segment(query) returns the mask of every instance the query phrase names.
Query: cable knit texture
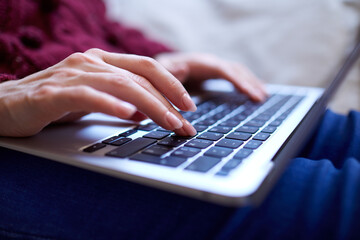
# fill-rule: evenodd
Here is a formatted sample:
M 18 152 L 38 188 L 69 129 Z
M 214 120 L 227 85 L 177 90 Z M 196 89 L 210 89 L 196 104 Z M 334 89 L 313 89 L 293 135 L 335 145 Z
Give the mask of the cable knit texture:
M 83 52 L 94 47 L 113 52 L 138 54 L 151 57 L 162 52 L 171 51 L 168 47 L 154 41 L 148 39 L 139 31 L 108 20 L 106 16 L 105 6 L 101 0 L 0 0 L 0 82 L 24 77 L 35 72 L 42 70 L 59 62 L 74 52 Z

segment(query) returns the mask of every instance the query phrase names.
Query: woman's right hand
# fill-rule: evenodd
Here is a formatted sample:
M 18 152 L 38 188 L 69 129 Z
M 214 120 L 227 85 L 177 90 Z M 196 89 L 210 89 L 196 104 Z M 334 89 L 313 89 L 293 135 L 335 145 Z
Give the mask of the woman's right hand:
M 0 136 L 6 136 L 21 137 L 34 135 L 53 122 L 73 119 L 91 112 L 100 112 L 124 119 L 139 120 L 143 113 L 159 125 L 169 130 L 173 130 L 180 135 L 195 135 L 196 131 L 190 123 L 182 117 L 180 113 L 173 107 L 171 103 L 180 109 L 186 111 L 195 111 L 196 107 L 182 84 L 159 63 L 151 58 L 134 55 L 111 53 L 96 49 L 91 49 L 84 53 L 77 53 L 73 54 L 61 62 L 49 68 L 19 80 L 5 82 L 0 85 Z

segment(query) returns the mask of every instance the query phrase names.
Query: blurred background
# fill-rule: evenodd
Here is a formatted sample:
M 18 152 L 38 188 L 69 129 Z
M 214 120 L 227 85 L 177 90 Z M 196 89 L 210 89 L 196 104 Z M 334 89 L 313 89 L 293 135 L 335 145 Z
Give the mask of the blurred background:
M 283 83 L 297 85 L 323 86 L 329 78 L 329 74 L 335 70 L 348 47 L 356 40 L 360 27 L 360 0 L 354 0 L 209 0 L 198 0 L 194 1 L 186 0 L 105 0 L 110 18 L 140 29 L 149 36 L 167 44 L 176 50 L 212 53 L 227 59 L 238 61 L 246 65 L 260 78 L 269 83 Z M 335 112 L 346 113 L 352 109 L 360 110 L 360 62 L 348 77 L 330 106 Z

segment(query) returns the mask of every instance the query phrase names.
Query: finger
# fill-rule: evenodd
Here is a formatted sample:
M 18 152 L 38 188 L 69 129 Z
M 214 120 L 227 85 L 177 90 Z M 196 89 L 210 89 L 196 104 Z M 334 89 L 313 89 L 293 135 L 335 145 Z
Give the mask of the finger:
M 146 115 L 138 111 L 136 112 L 134 113 L 136 114 L 132 114 L 134 115 L 130 118 L 128 119 L 130 120 L 138 122 L 140 122 L 148 118 Z
M 146 78 L 177 107 L 185 111 L 196 111 L 196 106 L 183 86 L 177 79 L 160 64 L 153 59 L 152 58 L 136 56 L 137 55 L 128 55 L 112 53 L 107 52 L 99 50 L 94 50 L 89 52 L 89 54 L 93 54 L 98 56 L 105 62 L 109 64 L 129 71 Z
M 196 129 L 191 125 L 191 123 L 184 119 L 183 123 L 183 127 L 179 129 L 176 129 L 175 132 L 177 135 L 184 136 L 195 136 L 197 133 Z
M 174 62 L 167 59 L 159 58 L 161 59 L 156 59 L 159 63 L 163 65 L 168 71 L 182 83 L 184 83 L 189 76 L 190 72 L 190 70 L 188 66 L 185 62 Z
M 185 119 L 182 116 L 169 102 L 169 101 L 165 99 L 161 93 L 146 79 L 142 77 L 138 76 L 133 76 L 135 75 L 129 72 L 128 74 L 133 77 L 132 78 L 133 80 L 143 88 L 145 89 L 154 96 L 161 102 L 165 105 L 167 109 L 181 120 L 183 124 L 182 131 L 179 130 L 181 129 L 176 129 L 179 136 L 180 135 L 188 135 L 192 136 L 196 134 L 196 131 L 194 127 Z
M 268 94 L 265 87 L 265 84 L 257 77 L 247 68 L 244 66 L 234 63 L 233 66 L 236 72 L 237 70 L 239 76 L 240 74 L 244 75 L 244 78 L 248 80 L 248 82 L 252 85 L 255 90 L 259 92 L 258 94 L 261 95 L 268 96 Z M 238 81 L 240 80 L 239 78 Z
M 262 101 L 266 98 L 266 94 L 264 88 L 257 78 L 251 74 L 248 70 L 238 65 L 226 64 L 218 67 L 220 77 L 225 79 L 233 83 L 236 88 L 240 91 L 249 96 L 252 100 L 257 101 Z
M 49 121 L 53 121 L 58 119 L 71 112 L 99 112 L 124 119 L 128 119 L 136 112 L 136 108 L 130 104 L 105 93 L 97 91 L 87 86 L 75 86 L 58 88 L 60 87 L 51 87 L 47 86 L 38 90 L 36 100 L 46 105 L 42 109 L 47 115 L 50 118 Z
M 177 112 L 169 103 L 165 105 L 163 102 L 167 102 L 165 98 L 161 101 L 155 96 L 131 79 L 135 77 L 143 79 L 141 76 L 137 76 L 122 69 L 122 72 L 116 73 L 93 73 L 83 74 L 82 83 L 90 86 L 100 91 L 106 92 L 116 97 L 132 104 L 136 106 L 138 110 L 145 114 L 158 124 L 166 129 L 171 130 L 181 128 L 183 124 L 180 118 L 180 114 L 178 118 L 174 113 Z

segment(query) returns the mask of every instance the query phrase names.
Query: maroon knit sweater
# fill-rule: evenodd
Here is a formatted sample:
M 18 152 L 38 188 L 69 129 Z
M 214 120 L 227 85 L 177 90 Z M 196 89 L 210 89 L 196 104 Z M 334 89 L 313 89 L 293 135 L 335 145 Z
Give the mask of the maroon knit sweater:
M 169 51 L 168 47 L 145 38 L 139 31 L 108 20 L 105 14 L 105 7 L 101 0 L 0 0 L 0 82 L 12 79 L 22 78 L 30 74 L 42 70 L 59 62 L 74 52 L 82 52 L 94 47 L 113 52 L 138 54 L 150 57 L 162 52 Z

